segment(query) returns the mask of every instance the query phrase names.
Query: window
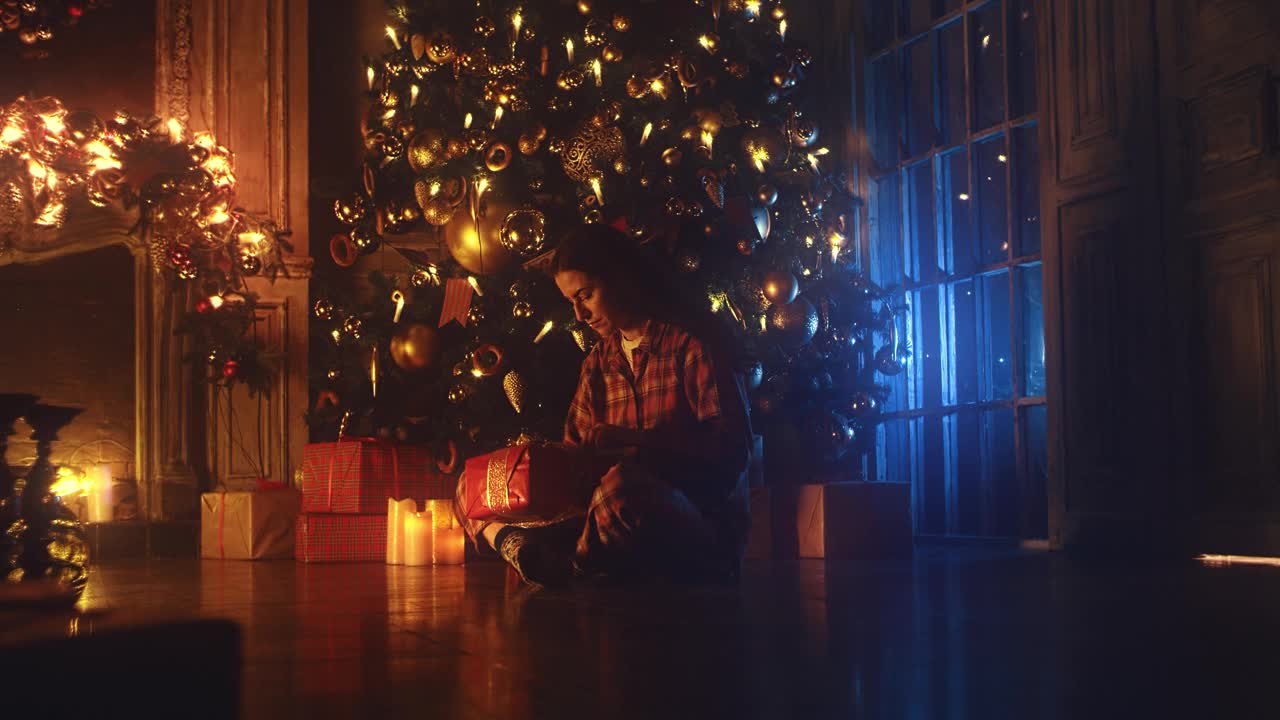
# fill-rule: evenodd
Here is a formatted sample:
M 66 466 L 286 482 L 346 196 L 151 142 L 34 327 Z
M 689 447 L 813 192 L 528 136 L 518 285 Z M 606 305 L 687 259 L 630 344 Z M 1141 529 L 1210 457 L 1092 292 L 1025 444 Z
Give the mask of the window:
M 859 250 L 874 282 L 895 289 L 900 337 L 910 339 L 913 359 L 900 375 L 876 377 L 892 389 L 867 472 L 875 481 L 911 481 L 917 533 L 930 536 L 1044 537 L 1047 533 L 1045 454 L 1045 382 L 1039 224 L 1035 0 L 865 0 L 861 71 L 867 152 L 862 181 L 869 209 Z

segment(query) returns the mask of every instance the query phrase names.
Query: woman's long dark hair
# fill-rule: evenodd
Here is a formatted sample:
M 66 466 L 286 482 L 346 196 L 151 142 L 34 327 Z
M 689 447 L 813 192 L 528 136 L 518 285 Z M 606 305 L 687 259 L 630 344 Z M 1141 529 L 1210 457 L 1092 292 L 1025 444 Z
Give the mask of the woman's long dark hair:
M 734 368 L 739 367 L 743 359 L 743 342 L 730 322 L 710 310 L 710 304 L 703 290 L 690 280 L 682 282 L 650 248 L 640 246 L 619 230 L 604 224 L 590 224 L 577 227 L 561 240 L 554 257 L 552 272 L 577 271 L 595 279 L 625 307 L 637 308 L 643 314 L 659 321 L 680 326 L 711 347 L 722 360 Z

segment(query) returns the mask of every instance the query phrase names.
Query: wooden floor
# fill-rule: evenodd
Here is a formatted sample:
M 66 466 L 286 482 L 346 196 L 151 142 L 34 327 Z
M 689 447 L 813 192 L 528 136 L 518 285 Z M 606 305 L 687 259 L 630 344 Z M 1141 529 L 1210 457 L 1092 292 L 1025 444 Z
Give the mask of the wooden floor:
M 103 568 L 95 575 L 82 605 L 118 618 L 230 618 L 242 627 L 242 717 L 566 718 L 920 718 L 1279 717 L 1276 671 L 1280 665 L 1280 569 L 1084 565 L 1058 555 L 984 549 L 930 548 L 893 563 L 835 566 L 812 561 L 780 566 L 750 566 L 740 588 L 598 587 L 535 594 L 511 585 L 501 564 L 477 561 L 464 568 L 406 568 L 369 564 L 308 566 L 285 562 L 166 561 Z

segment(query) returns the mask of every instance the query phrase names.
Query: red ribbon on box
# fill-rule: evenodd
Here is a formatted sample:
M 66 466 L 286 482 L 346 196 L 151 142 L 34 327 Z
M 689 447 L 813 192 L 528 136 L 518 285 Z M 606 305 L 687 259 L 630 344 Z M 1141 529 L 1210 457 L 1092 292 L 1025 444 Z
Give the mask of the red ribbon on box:
M 571 508 L 585 505 L 590 489 L 613 461 L 594 457 L 559 445 L 518 445 L 466 460 L 462 482 L 466 517 L 475 520 L 503 519 L 514 520 L 549 520 Z

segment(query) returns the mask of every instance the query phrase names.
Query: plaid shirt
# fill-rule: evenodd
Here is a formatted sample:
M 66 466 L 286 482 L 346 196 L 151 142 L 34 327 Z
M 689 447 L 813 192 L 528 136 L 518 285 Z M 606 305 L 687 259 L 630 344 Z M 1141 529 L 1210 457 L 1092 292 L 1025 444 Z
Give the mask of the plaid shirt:
M 678 478 L 665 471 L 673 485 L 686 491 L 701 507 L 732 492 L 746 466 L 750 432 L 742 389 L 729 373 L 721 371 L 702 342 L 680 327 L 651 320 L 638 347 L 633 351 L 634 373 L 623 353 L 620 333 L 615 332 L 598 343 L 583 361 L 578 388 L 566 418 L 565 444 L 580 445 L 587 430 L 599 423 L 649 431 L 657 446 L 688 459 L 705 461 L 697 473 L 701 478 Z M 718 477 L 705 477 L 708 470 Z

